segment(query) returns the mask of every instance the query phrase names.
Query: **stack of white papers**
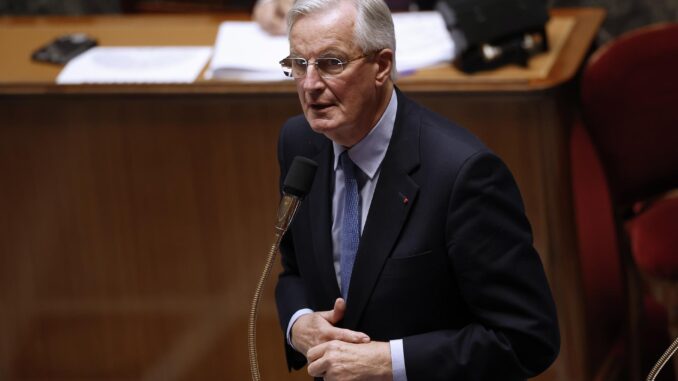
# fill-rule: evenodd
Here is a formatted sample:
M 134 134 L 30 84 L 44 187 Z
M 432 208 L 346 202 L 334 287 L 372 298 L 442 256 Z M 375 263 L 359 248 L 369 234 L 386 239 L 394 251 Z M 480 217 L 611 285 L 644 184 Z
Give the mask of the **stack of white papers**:
M 286 79 L 278 62 L 289 54 L 289 45 L 287 37 L 276 37 L 268 35 L 255 22 L 234 22 L 228 21 L 221 24 L 216 39 L 213 58 L 205 75 L 207 79 L 220 79 L 254 81 L 273 81 Z M 418 69 L 450 61 L 454 58 L 454 45 L 441 15 L 437 12 L 411 12 L 393 14 L 396 39 L 396 64 L 399 75 L 407 74 Z
M 404 75 L 419 69 L 445 63 L 450 63 L 454 57 L 454 44 L 441 14 L 437 12 L 409 12 L 405 13 L 397 13 L 393 15 L 396 40 L 396 66 L 399 74 Z
M 217 78 L 222 79 L 254 81 L 274 81 L 286 79 L 278 62 L 289 55 L 289 48 L 287 36 L 272 36 L 265 32 L 254 22 L 246 22 L 228 21 L 222 23 L 219 28 L 214 49 L 214 54 L 209 67 L 205 74 L 207 79 Z
M 195 81 L 211 56 L 212 48 L 195 46 L 183 47 L 96 47 L 88 50 L 75 58 L 68 63 L 57 77 L 57 84 L 79 84 L 92 83 L 96 84 L 111 83 L 190 83 Z

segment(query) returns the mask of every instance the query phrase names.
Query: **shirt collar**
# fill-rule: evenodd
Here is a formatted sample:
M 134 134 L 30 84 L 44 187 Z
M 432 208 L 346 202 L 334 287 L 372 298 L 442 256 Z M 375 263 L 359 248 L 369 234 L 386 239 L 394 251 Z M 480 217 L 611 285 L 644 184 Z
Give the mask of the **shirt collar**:
M 348 150 L 348 154 L 351 159 L 371 181 L 375 176 L 385 156 L 392 134 L 395 122 L 397 107 L 397 97 L 395 89 L 394 89 L 387 107 L 382 116 L 375 126 L 363 139 Z M 343 146 L 333 142 L 334 154 L 334 166 L 335 172 L 338 166 L 340 154 L 347 149 Z

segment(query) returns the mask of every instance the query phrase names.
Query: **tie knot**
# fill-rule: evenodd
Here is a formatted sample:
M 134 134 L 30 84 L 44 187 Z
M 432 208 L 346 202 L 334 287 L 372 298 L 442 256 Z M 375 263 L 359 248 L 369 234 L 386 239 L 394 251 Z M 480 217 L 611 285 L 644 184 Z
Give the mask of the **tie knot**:
M 366 179 L 366 176 L 358 166 L 353 162 L 348 154 L 348 150 L 346 150 L 341 153 L 339 158 L 342 169 L 344 173 L 344 177 L 348 180 L 356 180 L 358 187 L 358 189 L 362 189 L 362 187 L 365 183 Z

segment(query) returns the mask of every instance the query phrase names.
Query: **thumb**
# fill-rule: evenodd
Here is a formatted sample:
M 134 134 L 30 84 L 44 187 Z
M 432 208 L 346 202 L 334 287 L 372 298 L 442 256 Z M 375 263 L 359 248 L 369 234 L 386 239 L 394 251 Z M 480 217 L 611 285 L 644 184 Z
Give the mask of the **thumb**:
M 337 298 L 332 312 L 332 321 L 329 321 L 334 325 L 335 325 L 340 321 L 343 319 L 346 308 L 346 303 L 344 299 L 342 298 Z
M 333 326 L 343 319 L 344 313 L 346 306 L 345 300 L 341 298 L 337 298 L 334 306 L 332 310 L 324 311 L 319 312 L 320 316 L 330 323 Z

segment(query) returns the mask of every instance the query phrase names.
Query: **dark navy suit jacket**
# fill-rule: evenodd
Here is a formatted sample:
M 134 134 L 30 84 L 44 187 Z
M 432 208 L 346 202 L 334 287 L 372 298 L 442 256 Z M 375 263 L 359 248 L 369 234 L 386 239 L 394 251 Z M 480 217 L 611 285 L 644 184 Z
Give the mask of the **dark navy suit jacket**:
M 559 335 L 555 307 L 539 256 L 533 247 L 531 231 L 516 184 L 504 163 L 470 133 L 412 101 L 397 90 L 398 106 L 393 135 L 381 168 L 380 175 L 361 239 L 351 279 L 346 312 L 340 326 L 365 333 L 375 340 L 402 339 L 408 381 L 463 380 L 520 380 L 538 374 L 553 362 L 559 350 Z M 282 179 L 295 156 L 300 155 L 314 160 L 320 165 L 311 188 L 281 246 L 283 271 L 278 278 L 276 298 L 281 326 L 285 331 L 291 315 L 300 309 L 332 310 L 335 299 L 340 296 L 332 259 L 331 217 L 333 148 L 330 140 L 312 130 L 302 115 L 290 119 L 282 128 L 278 150 Z M 301 368 L 305 363 L 305 358 L 286 344 L 289 368 Z

